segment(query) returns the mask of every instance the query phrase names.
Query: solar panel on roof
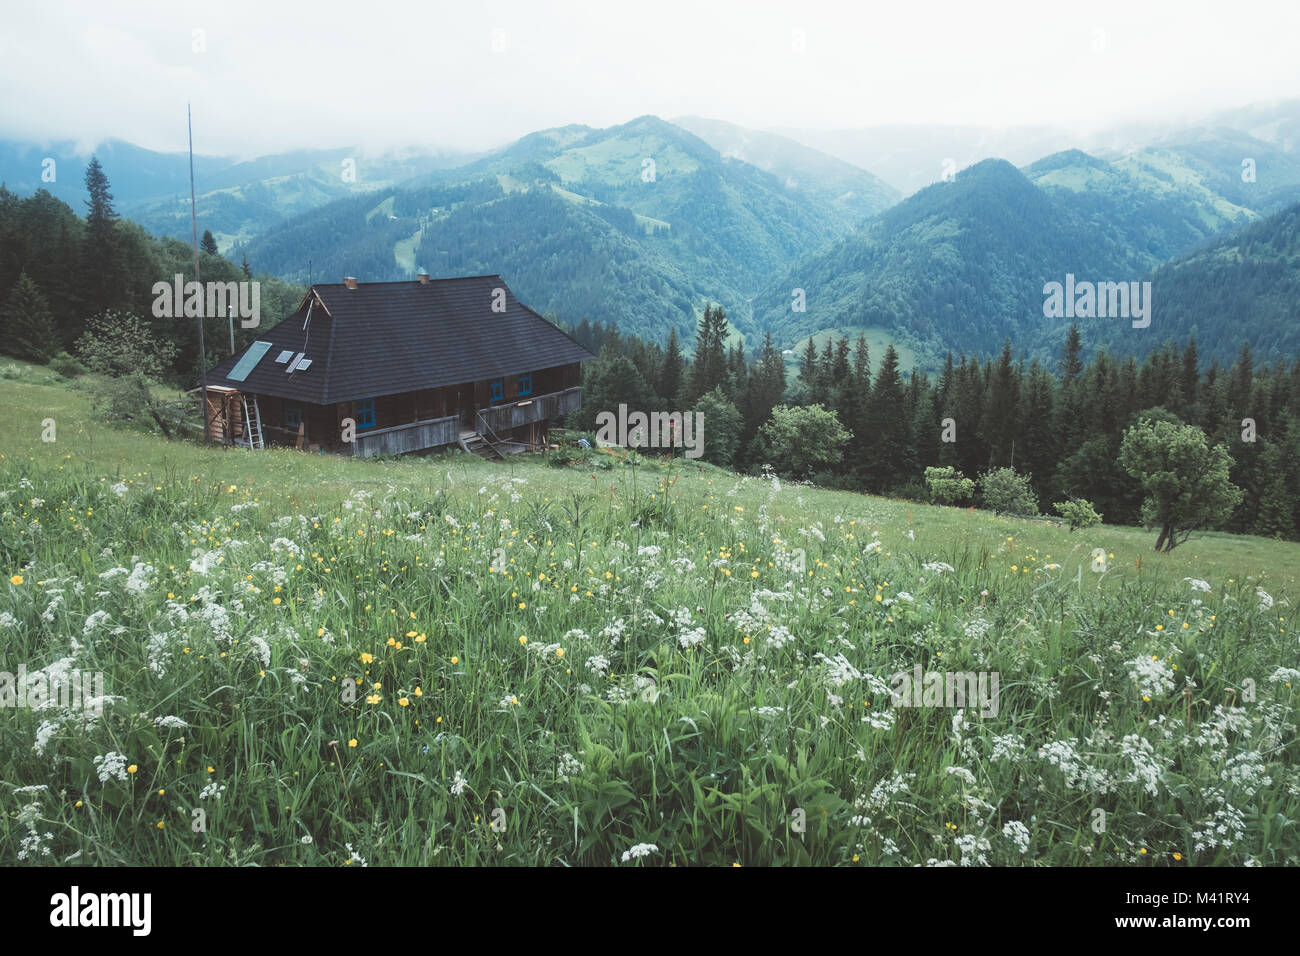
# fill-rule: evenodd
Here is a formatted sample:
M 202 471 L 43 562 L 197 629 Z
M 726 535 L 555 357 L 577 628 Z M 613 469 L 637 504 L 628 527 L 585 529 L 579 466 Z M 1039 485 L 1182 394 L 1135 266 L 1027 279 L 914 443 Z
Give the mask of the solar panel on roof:
M 255 341 L 240 360 L 228 374 L 227 378 L 231 380 L 244 381 L 256 365 L 265 355 L 273 344 L 265 341 Z
M 293 355 L 293 350 L 285 350 L 280 352 L 275 361 L 279 364 L 286 363 Z

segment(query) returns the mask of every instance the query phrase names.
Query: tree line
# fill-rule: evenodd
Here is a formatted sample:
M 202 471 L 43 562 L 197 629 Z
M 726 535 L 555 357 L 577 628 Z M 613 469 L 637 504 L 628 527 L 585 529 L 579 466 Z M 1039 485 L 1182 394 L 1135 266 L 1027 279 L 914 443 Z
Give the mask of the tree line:
M 1295 502 L 1300 495 L 1300 361 L 1258 366 L 1247 344 L 1229 367 L 1199 359 L 1195 336 L 1181 344 L 1169 342 L 1142 358 L 1115 355 L 1100 347 L 1088 355 L 1077 326 L 1070 327 L 1054 363 L 1017 355 L 1008 340 L 995 357 L 948 354 L 938 375 L 903 371 L 892 343 L 875 365 L 866 339 L 828 338 L 820 348 L 810 338 L 791 381 L 770 333 L 752 354 L 730 334 L 723 310 L 710 304 L 699 318 L 694 357 L 685 357 L 674 331 L 665 347 L 619 331 L 615 326 L 583 321 L 569 331 L 599 357 L 584 366 L 584 408 L 570 417 L 571 428 L 592 431 L 597 413 L 625 403 L 630 410 L 705 411 L 704 459 L 752 475 L 768 469 L 824 486 L 921 499 L 933 497 L 926 469 L 951 468 L 951 475 L 977 477 L 1012 468 L 1038 503 L 1087 501 L 1111 524 L 1164 524 L 1143 509 L 1150 505 L 1151 463 L 1191 434 L 1173 426 L 1191 426 L 1205 448 L 1166 466 L 1210 472 L 1220 453 L 1235 493 L 1206 485 L 1197 494 L 1231 505 L 1214 523 L 1230 531 L 1300 539 Z M 955 503 L 975 502 L 969 494 Z
M 165 383 L 190 388 L 200 375 L 196 320 L 153 316 L 153 284 L 181 275 L 186 283 L 194 279 L 194 255 L 190 244 L 171 238 L 156 239 L 116 212 L 108 176 L 96 157 L 91 159 L 84 174 L 87 193 L 85 218 L 44 189 L 24 199 L 0 184 L 0 353 L 76 372 L 88 362 L 83 340 L 104 316 L 130 316 L 140 340 L 131 347 L 167 358 L 156 370 Z M 238 266 L 219 254 L 214 236 L 205 230 L 198 259 L 202 281 L 257 281 L 261 283 L 261 312 L 277 321 L 295 309 L 306 289 L 265 274 L 255 275 L 246 258 Z M 209 366 L 229 355 L 228 320 L 223 316 L 211 316 L 204 322 Z M 245 329 L 235 322 L 235 349 L 243 348 L 257 336 L 258 328 Z

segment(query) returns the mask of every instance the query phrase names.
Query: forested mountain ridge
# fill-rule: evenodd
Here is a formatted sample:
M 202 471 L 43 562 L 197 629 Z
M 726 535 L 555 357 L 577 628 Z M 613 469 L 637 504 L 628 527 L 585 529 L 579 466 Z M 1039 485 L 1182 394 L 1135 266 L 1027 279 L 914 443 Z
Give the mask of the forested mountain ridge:
M 1177 165 L 1174 156 L 1157 151 L 1142 151 L 1109 163 L 1076 149 L 1049 156 L 1021 170 L 1029 180 L 1078 213 L 1084 220 L 1104 230 L 1153 267 L 1187 251 L 1210 238 L 1260 218 L 1255 208 L 1238 205 L 1207 185 L 1195 171 Z
M 196 154 L 194 162 L 198 216 L 204 228 L 212 232 L 223 252 L 293 215 L 316 208 L 335 199 L 369 192 L 450 165 L 462 165 L 471 158 L 468 154 L 444 151 L 369 153 L 354 147 L 300 150 L 248 159 Z M 184 152 L 159 152 L 112 139 L 98 147 L 95 153 L 112 173 L 117 207 L 154 235 L 189 240 L 191 228 L 189 157 Z M 90 154 L 71 141 L 43 145 L 0 140 L 0 182 L 19 195 L 33 195 L 41 189 L 79 209 L 84 196 L 81 177 Z
M 792 341 L 822 329 L 842 327 L 880 327 L 917 349 L 924 365 L 934 367 L 947 349 L 983 355 L 1008 335 L 1024 347 L 1048 349 L 1059 341 L 1070 321 L 1043 318 L 1043 288 L 1046 282 L 1063 280 L 1066 274 L 1117 281 L 1138 280 L 1148 267 L 1144 259 L 1031 182 L 1008 162 L 988 159 L 958 173 L 952 182 L 934 183 L 872 220 L 857 232 L 799 263 L 761 292 L 754 305 L 758 321 L 781 342 Z M 804 290 L 806 311 L 797 311 L 796 289 Z
M 532 133 L 503 150 L 455 170 L 441 170 L 394 189 L 333 203 L 272 228 L 243 249 L 255 265 L 304 282 L 311 275 L 349 274 L 370 282 L 406 278 L 422 267 L 439 276 L 495 271 L 508 276 L 522 300 L 573 323 L 587 317 L 661 340 L 671 326 L 688 335 L 706 301 L 721 302 L 739 332 L 753 333 L 748 299 L 773 273 L 852 228 L 862 207 L 838 205 L 823 193 L 790 187 L 776 176 L 737 159 L 728 159 L 697 136 L 651 115 L 608 129 L 569 126 Z
M 690 116 L 675 118 L 672 122 L 698 136 L 724 156 L 744 161 L 778 177 L 790 188 L 805 191 L 843 209 L 852 218 L 861 221 L 897 203 L 902 197 L 898 190 L 866 170 L 778 134 L 746 128 L 719 120 Z
M 1044 316 L 1044 286 L 1072 274 L 1080 283 L 1151 281 L 1153 271 L 1179 256 L 1193 256 L 1208 243 L 1232 249 L 1233 239 L 1221 237 L 1263 220 L 1258 210 L 1235 203 L 1199 173 L 1160 151 L 1144 151 L 1110 162 L 1074 149 L 1051 155 L 1019 171 L 1002 161 L 987 160 L 918 192 L 839 241 L 805 259 L 762 291 L 755 302 L 756 322 L 784 344 L 829 329 L 876 329 L 917 352 L 921 366 L 934 368 L 947 348 L 982 355 L 1007 335 L 1032 354 L 1047 355 L 1071 319 Z M 1089 340 L 1143 355 L 1171 336 L 1182 339 L 1196 327 L 1204 355 L 1230 361 L 1240 346 L 1243 330 L 1206 312 L 1210 306 L 1225 314 L 1222 297 L 1172 289 L 1172 283 L 1208 265 L 1203 255 L 1191 272 L 1160 272 L 1152 299 L 1152 327 L 1137 330 L 1120 317 L 1077 317 Z M 1286 293 L 1295 280 L 1266 288 L 1238 271 L 1233 295 L 1252 297 L 1252 310 L 1266 334 L 1259 346 L 1284 357 L 1295 354 L 1287 329 Z M 1285 270 L 1287 241 L 1266 230 L 1249 232 L 1259 274 L 1280 275 Z M 803 289 L 807 311 L 795 311 L 794 289 Z
M 1195 333 L 1203 355 L 1229 359 L 1248 341 L 1258 362 L 1292 361 L 1300 352 L 1300 202 L 1235 233 L 1211 242 L 1173 262 L 1160 266 L 1150 276 L 1155 306 L 1152 330 L 1159 329 L 1159 339 L 1183 339 Z

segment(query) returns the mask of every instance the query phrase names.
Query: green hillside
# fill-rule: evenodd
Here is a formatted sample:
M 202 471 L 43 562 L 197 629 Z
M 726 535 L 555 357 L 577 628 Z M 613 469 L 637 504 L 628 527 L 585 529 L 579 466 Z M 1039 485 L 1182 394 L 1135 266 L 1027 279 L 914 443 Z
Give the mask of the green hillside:
M 246 246 L 253 264 L 305 280 L 308 260 L 317 275 L 353 274 L 372 282 L 407 277 L 418 267 L 437 275 L 490 271 L 503 273 L 525 301 L 566 321 L 604 321 L 657 340 L 673 325 L 688 335 L 705 301 L 722 302 L 738 331 L 753 333 L 749 299 L 774 272 L 853 228 L 864 206 L 835 202 L 825 190 L 791 189 L 777 176 L 744 162 L 726 157 L 691 133 L 651 116 L 605 130 L 569 127 L 532 134 L 509 147 L 459 169 L 441 171 L 395 189 L 329 204 L 267 231 Z M 866 204 L 875 212 L 884 207 L 889 195 L 881 190 Z
M 0 728 L 0 775 L 21 797 L 0 820 L 0 855 L 21 865 L 578 865 L 1297 865 L 1296 768 L 1293 604 L 1300 591 L 1300 546 L 1209 534 L 1167 555 L 1152 555 L 1149 533 L 1105 526 L 1074 534 L 1056 526 L 736 476 L 679 459 L 671 465 L 603 454 L 570 470 L 527 458 L 496 465 L 462 454 L 390 463 L 294 453 L 209 450 L 115 429 L 90 419 L 81 397 L 17 365 L 0 367 L 0 397 L 6 404 L 0 474 L 0 621 L 7 653 L 29 669 L 102 671 L 108 704 L 95 722 L 66 707 L 9 710 Z M 902 699 L 896 674 L 984 674 L 983 697 L 949 702 Z M 42 419 L 56 419 L 57 440 L 41 441 Z
M 1050 281 L 1063 281 L 1066 274 L 1137 279 L 1147 269 L 1143 258 L 1028 179 L 1005 161 L 988 160 L 959 173 L 953 182 L 930 185 L 869 222 L 858 232 L 799 262 L 755 299 L 756 321 L 787 343 L 821 330 L 844 326 L 867 326 L 885 329 L 916 352 L 923 365 L 934 367 L 948 349 L 986 355 L 1008 335 L 1022 348 L 1055 348 L 1069 322 L 1043 318 L 1043 285 Z M 804 289 L 807 311 L 794 310 L 794 289 Z
M 1157 309 L 1152 324 L 1159 324 L 1161 338 L 1182 337 L 1195 332 L 1203 354 L 1210 353 L 1222 358 L 1234 355 L 1248 342 L 1257 362 L 1291 361 L 1300 349 L 1300 203 L 1159 268 L 1150 277 Z
M 1150 269 L 1209 239 L 1259 218 L 1253 209 L 1237 205 L 1210 187 L 1196 170 L 1188 167 L 1176 153 L 1145 150 L 1111 164 L 1074 150 L 1049 156 L 1022 170 L 1028 179 L 1121 244 L 1135 252 Z

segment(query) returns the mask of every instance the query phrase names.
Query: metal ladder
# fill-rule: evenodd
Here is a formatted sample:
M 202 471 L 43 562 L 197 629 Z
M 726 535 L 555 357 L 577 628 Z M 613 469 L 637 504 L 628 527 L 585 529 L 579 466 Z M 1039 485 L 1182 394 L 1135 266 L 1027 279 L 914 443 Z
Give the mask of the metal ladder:
M 256 394 L 252 395 L 251 412 L 247 395 L 241 392 L 245 427 L 245 440 L 241 443 L 252 449 L 265 449 L 263 432 L 259 406 Z

